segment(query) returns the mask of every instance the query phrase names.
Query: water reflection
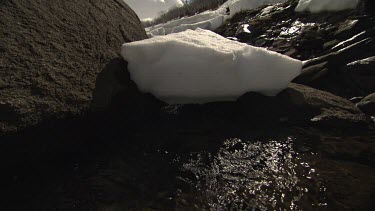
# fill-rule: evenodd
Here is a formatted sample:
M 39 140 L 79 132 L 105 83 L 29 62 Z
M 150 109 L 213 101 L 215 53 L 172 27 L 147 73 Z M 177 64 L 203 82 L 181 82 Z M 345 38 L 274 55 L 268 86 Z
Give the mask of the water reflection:
M 313 177 L 317 175 L 316 170 L 310 167 L 309 163 L 305 162 L 294 149 L 294 138 L 288 137 L 282 140 L 271 140 L 264 142 L 250 142 L 236 138 L 226 140 L 217 154 L 213 155 L 209 153 L 198 153 L 188 162 L 183 165 L 182 171 L 193 176 L 182 178 L 185 182 L 190 180 L 190 184 L 194 184 L 193 190 L 189 193 L 180 194 L 181 198 L 187 195 L 194 195 L 193 200 L 191 197 L 189 204 L 194 204 L 195 208 L 214 210 L 225 210 L 229 209 L 240 210 L 301 210 L 300 202 L 303 196 L 310 191 L 311 186 L 310 181 Z M 325 202 L 318 202 L 322 205 Z M 315 202 L 310 202 L 311 206 Z

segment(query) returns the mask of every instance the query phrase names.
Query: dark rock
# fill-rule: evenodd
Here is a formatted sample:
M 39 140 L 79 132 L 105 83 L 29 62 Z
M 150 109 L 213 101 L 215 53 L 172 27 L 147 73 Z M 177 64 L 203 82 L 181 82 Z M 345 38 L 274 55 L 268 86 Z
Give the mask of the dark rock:
M 360 0 L 359 11 L 360 9 L 360 14 L 367 15 L 375 15 L 375 2 L 372 0 L 362 0 L 361 2 Z
M 292 45 L 293 47 L 293 43 L 292 43 L 286 39 L 281 38 L 277 38 L 279 39 L 276 39 L 273 43 L 271 48 L 270 49 L 277 52 L 281 53 L 285 53 L 284 52 L 289 50 L 289 48 L 290 50 Z
M 175 113 L 171 115 L 174 119 L 171 124 L 176 125 L 189 122 L 195 127 L 203 127 L 207 129 L 212 129 L 220 127 L 224 128 L 248 125 L 259 128 L 268 127 L 271 125 L 306 125 L 319 126 L 333 128 L 359 127 L 368 125 L 368 121 L 366 117 L 354 104 L 347 100 L 327 92 L 322 91 L 302 85 L 291 83 L 286 89 L 274 97 L 270 97 L 260 94 L 252 92 L 247 93 L 239 98 L 236 102 L 218 102 L 199 105 L 183 105 L 177 108 Z
M 368 124 L 368 121 L 361 111 L 357 108 L 349 101 L 343 98 L 334 95 L 330 93 L 318 90 L 305 86 L 291 83 L 288 88 L 279 94 L 278 97 L 282 97 L 284 99 L 283 101 L 295 106 L 304 111 L 299 113 L 305 115 L 305 119 L 306 117 L 313 116 L 310 120 L 315 124 L 320 126 L 339 127 L 363 126 Z M 295 115 L 292 112 L 291 115 Z
M 346 71 L 347 64 L 370 57 L 375 55 L 375 20 L 369 8 L 373 8 L 372 1 L 362 0 L 357 9 L 336 12 L 308 13 L 297 13 L 293 10 L 299 1 L 292 0 L 266 9 L 260 8 L 239 13 L 216 31 L 224 36 L 233 36 L 241 25 L 245 23 L 257 30 L 253 35 L 239 40 L 248 44 L 266 48 L 270 50 L 278 52 L 300 60 L 305 60 L 302 74 L 292 82 L 303 84 L 341 96 L 349 99 L 356 96 L 365 96 L 370 93 L 366 91 L 370 86 L 363 76 L 358 76 L 359 83 L 366 84 L 366 88 L 359 87 L 357 82 L 353 83 L 353 77 L 356 78 L 356 75 L 352 76 Z M 369 76 L 368 81 L 373 80 Z
M 364 89 L 372 89 L 371 78 L 363 79 L 363 76 L 350 73 L 351 72 L 356 72 L 352 70 L 349 71 L 345 70 L 347 68 L 347 64 L 350 63 L 367 58 L 370 56 L 375 55 L 375 40 L 370 37 L 356 42 L 353 40 L 348 42 L 347 47 L 341 48 L 326 55 L 306 61 L 303 68 L 301 75 L 294 79 L 293 82 L 299 83 L 311 86 L 315 88 L 331 92 L 340 96 L 349 98 L 357 96 L 365 95 L 367 94 L 362 92 L 353 81 L 352 78 L 357 78 L 356 80 L 364 79 L 364 82 L 358 82 L 367 88 Z M 366 74 L 370 74 L 368 70 Z M 365 65 L 372 66 L 367 64 Z
M 372 57 L 352 62 L 343 67 L 343 71 L 347 78 L 348 83 L 353 83 L 356 88 L 358 91 L 362 96 L 366 96 L 374 92 L 375 92 L 375 57 Z
M 335 37 L 341 37 L 345 39 L 349 38 L 351 34 L 353 34 L 355 32 L 355 28 L 358 22 L 358 20 L 347 20 L 343 23 L 341 23 L 337 30 L 334 34 Z
M 324 50 L 328 50 L 340 43 L 340 41 L 336 39 L 334 40 L 329 41 L 325 43 L 324 42 L 323 49 Z
M 309 84 L 321 78 L 327 74 L 328 73 L 327 62 L 328 61 L 313 65 L 312 65 L 303 69 L 302 72 L 294 81 L 303 84 Z
M 349 100 L 353 103 L 357 103 L 361 101 L 364 97 L 354 97 L 350 99 Z
M 362 100 L 360 102 L 355 105 L 362 110 L 365 113 L 369 115 L 375 115 L 375 93 L 373 93 L 369 95 Z
M 52 117 L 63 117 L 67 115 L 76 115 L 86 110 L 90 107 L 97 76 L 111 61 L 119 56 L 121 43 L 148 38 L 145 33 L 137 16 L 123 1 L 119 0 L 74 1 L 72 0 L 60 1 L 54 0 L 42 1 L 8 0 L 0 2 L 0 47 L 1 51 L 0 66 L 0 89 L 1 115 L 0 126 L 0 131 L 10 131 L 33 125 Z M 103 100 L 108 101 L 107 97 Z
M 284 55 L 286 55 L 290 57 L 297 58 L 298 58 L 298 51 L 295 49 L 293 48 L 284 53 Z
M 302 39 L 300 43 L 299 44 L 299 49 L 307 49 L 322 50 L 324 45 L 324 40 L 322 38 L 316 37 L 317 38 Z
M 220 34 L 227 37 L 233 37 L 244 23 L 249 24 L 251 29 L 252 35 L 240 40 L 242 42 L 257 46 L 266 47 L 272 50 L 290 55 L 294 58 L 304 60 L 328 54 L 327 50 L 339 43 L 361 32 L 366 31 L 374 27 L 374 21 L 372 17 L 360 7 L 356 10 L 348 10 L 337 12 L 325 12 L 316 14 L 312 13 L 297 13 L 293 11 L 299 1 L 292 0 L 266 9 L 263 7 L 248 11 L 244 11 L 235 15 L 229 22 L 216 30 Z M 277 48 L 278 44 L 273 43 L 255 42 L 261 38 L 276 41 L 281 39 L 285 39 L 292 45 L 283 49 Z M 368 33 L 363 37 L 358 37 L 358 41 L 362 40 L 369 37 Z M 299 51 L 295 53 L 290 53 L 291 47 Z M 338 51 L 339 49 L 333 50 Z

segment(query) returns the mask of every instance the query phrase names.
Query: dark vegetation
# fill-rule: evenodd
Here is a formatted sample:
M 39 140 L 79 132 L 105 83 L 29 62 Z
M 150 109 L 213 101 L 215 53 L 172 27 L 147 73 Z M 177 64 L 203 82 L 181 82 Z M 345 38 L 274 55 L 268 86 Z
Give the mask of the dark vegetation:
M 160 16 L 156 18 L 151 21 L 146 21 L 142 23 L 144 27 L 148 27 L 154 25 L 167 22 L 171 20 L 194 15 L 208 10 L 212 10 L 216 9 L 221 5 L 227 1 L 228 0 L 191 0 L 190 2 L 188 1 L 183 1 L 184 3 L 185 4 L 181 7 L 176 7 L 169 10 L 165 12 L 160 14 Z

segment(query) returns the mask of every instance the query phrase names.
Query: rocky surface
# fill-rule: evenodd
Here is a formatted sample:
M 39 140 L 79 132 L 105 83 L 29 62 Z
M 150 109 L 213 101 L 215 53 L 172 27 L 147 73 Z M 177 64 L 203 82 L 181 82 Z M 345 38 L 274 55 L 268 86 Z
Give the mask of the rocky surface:
M 285 125 L 293 126 L 300 125 L 319 127 L 340 128 L 351 127 L 351 128 L 368 126 L 368 117 L 350 101 L 327 92 L 302 85 L 291 83 L 286 89 L 274 97 L 268 97 L 255 93 L 248 93 L 242 96 L 235 102 L 218 102 L 199 105 L 191 105 L 169 106 L 169 109 L 164 110 L 157 119 L 164 119 L 163 122 L 173 125 L 178 125 L 182 128 L 197 128 L 201 127 L 206 129 L 223 128 L 228 128 L 228 122 L 232 122 L 233 125 L 247 125 L 258 128 L 268 127 L 272 125 L 276 126 Z M 190 121 L 190 125 L 185 123 Z
M 318 14 L 294 13 L 295 0 L 238 14 L 217 32 L 223 35 L 236 38 L 243 42 L 271 49 L 306 61 L 303 74 L 286 89 L 273 98 L 254 93 L 247 93 L 234 102 L 218 102 L 201 105 L 167 105 L 148 94 L 141 94 L 130 80 L 126 68 L 127 62 L 117 58 L 120 42 L 144 38 L 144 32 L 138 28 L 138 18 L 124 5 L 116 1 L 80 1 L 73 6 L 73 1 L 46 1 L 40 6 L 39 1 L 25 2 L 9 0 L 0 2 L 0 27 L 14 25 L 14 31 L 9 27 L 1 29 L 0 50 L 6 52 L 0 59 L 0 123 L 3 130 L 25 128 L 15 133 L 0 137 L 0 165 L 3 170 L 0 176 L 1 195 L 0 210 L 263 210 L 373 210 L 375 190 L 375 137 L 373 120 L 374 84 L 374 25 L 373 1 L 362 0 L 358 10 Z M 74 114 L 86 109 L 90 104 L 94 111 L 79 116 L 57 119 L 48 117 L 55 115 L 63 117 L 67 113 Z M 18 49 L 13 44 L 24 40 L 29 41 Z M 240 31 L 248 23 L 251 34 Z M 64 43 L 57 42 L 57 33 L 64 37 Z M 32 10 L 38 20 L 36 24 L 30 16 Z M 48 58 L 43 63 L 35 62 L 37 58 Z M 9 57 L 10 50 L 14 51 L 18 57 Z M 98 33 L 101 28 L 109 29 L 104 34 Z M 54 15 L 49 13 L 45 8 L 52 8 Z M 22 24 L 18 25 L 13 22 L 19 19 Z M 35 26 L 49 28 L 43 31 Z M 55 34 L 55 27 L 62 30 Z M 83 45 L 90 41 L 95 45 Z M 35 43 L 26 39 L 35 39 Z
M 371 61 L 365 61 L 375 54 L 374 29 L 375 18 L 371 15 L 369 11 L 373 6 L 373 2 L 363 0 L 357 10 L 351 10 L 332 13 L 321 13 L 317 14 L 303 13 L 295 13 L 294 9 L 298 1 L 291 0 L 279 5 L 262 7 L 258 9 L 250 11 L 245 11 L 236 15 L 228 23 L 217 30 L 218 33 L 226 37 L 234 37 L 238 38 L 240 42 L 244 42 L 255 46 L 264 47 L 277 52 L 302 60 L 306 60 L 302 74 L 293 81 L 326 91 L 328 91 L 340 96 L 348 98 L 366 95 L 375 91 L 372 80 L 374 74 Z M 350 68 L 355 64 L 362 67 L 360 71 L 355 67 L 356 71 Z M 250 33 L 245 33 L 242 29 L 246 25 Z M 352 83 L 353 78 L 357 83 Z M 363 65 L 359 65 L 361 59 Z
M 37 124 L 47 119 L 68 116 L 77 115 L 88 109 L 92 101 L 98 75 L 112 59 L 119 57 L 119 47 L 123 43 L 147 38 L 145 33 L 136 14 L 121 0 L 106 1 L 102 0 L 90 1 L 59 1 L 55 0 L 47 1 L 6 0 L 0 2 L 0 51 L 1 55 L 0 62 L 0 133 L 14 131 Z
M 363 99 L 358 103 L 355 105 L 359 108 L 365 113 L 369 115 L 375 115 L 375 93 L 372 93 Z

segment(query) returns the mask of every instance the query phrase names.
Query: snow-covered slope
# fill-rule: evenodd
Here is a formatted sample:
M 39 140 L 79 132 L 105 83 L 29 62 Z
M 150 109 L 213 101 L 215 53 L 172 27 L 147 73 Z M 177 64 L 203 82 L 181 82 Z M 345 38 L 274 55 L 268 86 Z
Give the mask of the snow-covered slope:
M 214 30 L 221 26 L 226 20 L 233 17 L 237 13 L 244 10 L 248 10 L 252 9 L 268 4 L 272 4 L 284 2 L 287 0 L 229 0 L 216 10 L 214 11 L 208 11 L 190 17 L 182 18 L 177 20 L 173 20 L 164 24 L 161 24 L 147 28 L 146 29 L 149 37 L 168 34 L 183 31 L 189 29 L 194 29 L 199 28 L 203 29 Z
M 138 86 L 141 91 L 152 94 L 161 100 L 170 104 L 191 103 L 205 103 L 215 101 L 234 101 L 240 96 L 250 91 L 254 91 L 267 95 L 274 95 L 286 88 L 290 81 L 298 75 L 302 67 L 302 62 L 274 52 L 229 40 L 208 30 L 198 29 L 194 31 L 189 30 L 164 36 L 160 36 L 145 40 L 123 44 L 121 54 L 128 63 L 128 68 L 132 79 Z
M 314 13 L 316 13 L 326 11 L 339 11 L 349 9 L 354 9 L 358 6 L 359 0 L 300 0 L 296 8 L 295 9 L 296 12 L 301 12 L 308 11 Z
M 226 18 L 230 18 L 234 16 L 235 14 L 244 10 L 249 10 L 254 9 L 261 6 L 269 4 L 281 3 L 287 1 L 285 0 L 231 0 L 222 5 L 219 9 L 223 10 L 225 8 L 229 8 L 230 13 L 228 14 Z
M 159 13 L 165 11 L 173 7 L 179 6 L 182 6 L 182 1 L 180 0 L 124 0 L 137 14 L 141 20 L 149 20 L 154 18 L 161 14 Z
M 152 27 L 146 28 L 150 37 L 159 35 L 163 35 L 183 31 L 187 29 L 193 29 L 200 28 L 205 29 L 214 30 L 223 24 L 223 15 L 219 15 L 214 11 L 208 11 L 189 17 L 185 17 L 177 20 L 173 20 L 166 23 L 153 26 Z

